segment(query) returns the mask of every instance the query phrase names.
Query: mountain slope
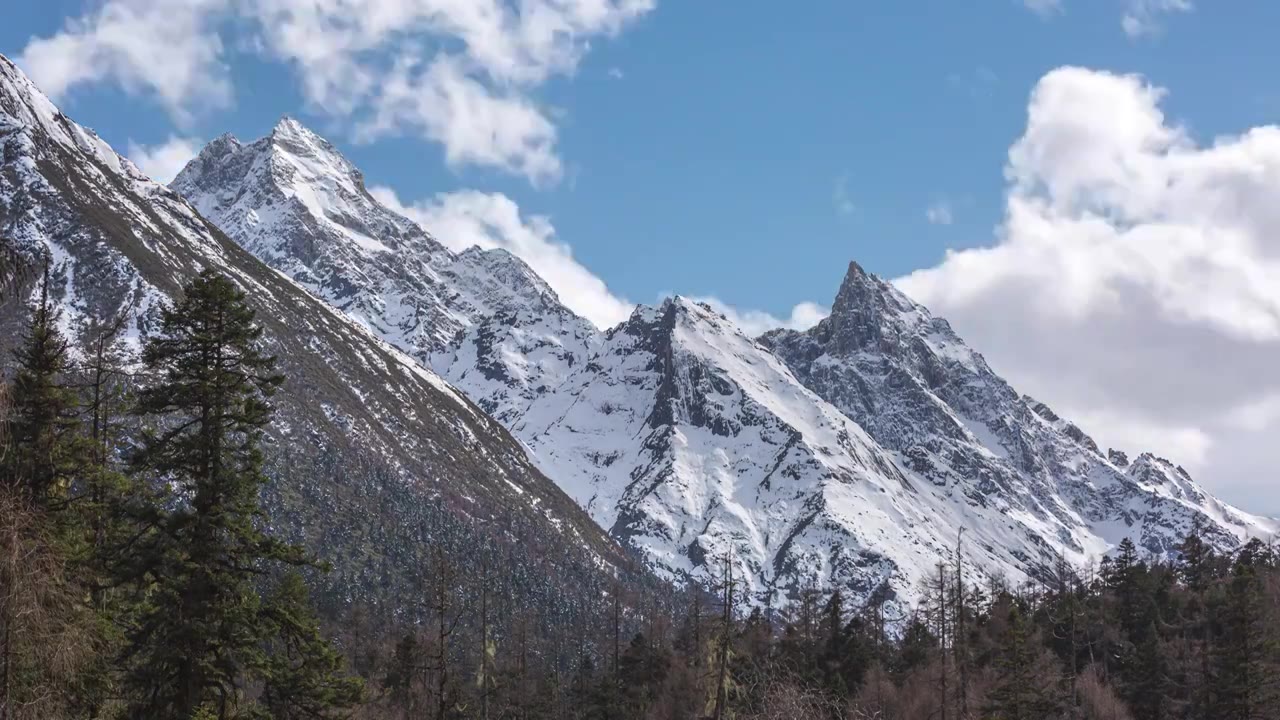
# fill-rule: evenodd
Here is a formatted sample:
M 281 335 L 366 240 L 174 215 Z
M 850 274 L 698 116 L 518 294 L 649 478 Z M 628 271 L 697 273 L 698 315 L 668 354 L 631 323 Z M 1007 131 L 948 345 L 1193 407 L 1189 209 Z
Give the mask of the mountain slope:
M 1198 522 L 1219 548 L 1231 548 L 1249 536 L 1267 536 L 1278 531 L 1275 521 L 1251 516 L 1212 498 L 1179 467 L 1146 453 L 1132 462 L 1116 451 L 1104 454 L 1091 438 L 1041 403 L 1019 395 L 952 331 L 948 323 L 852 263 L 827 319 L 805 332 L 778 330 L 760 340 L 783 359 L 804 384 L 862 426 L 883 446 L 901 454 L 907 466 L 964 508 L 996 506 L 1044 534 L 1038 562 L 1048 561 L 1047 550 L 1079 563 L 1094 559 L 1127 536 L 1156 556 L 1170 557 L 1181 538 Z
M 155 323 L 157 307 L 175 296 L 186 280 L 207 266 L 223 271 L 243 288 L 266 330 L 265 341 L 288 379 L 277 400 L 277 423 L 270 436 L 271 499 L 286 533 L 303 538 L 336 568 L 324 581 L 328 598 L 339 605 L 361 602 L 411 614 L 420 606 L 425 565 L 432 545 L 456 548 L 464 566 L 486 553 L 504 559 L 503 602 L 539 613 L 545 622 L 567 622 L 574 599 L 602 592 L 629 564 L 613 542 L 530 463 L 521 446 L 501 426 L 430 371 L 260 261 L 212 225 L 175 192 L 148 179 L 98 137 L 65 118 L 10 61 L 0 55 L 0 236 L 33 266 L 48 260 L 66 331 L 77 341 L 85 341 L 97 323 L 125 314 L 131 344 Z M 11 303 L 0 312 L 6 343 L 14 338 L 22 316 Z
M 508 423 L 542 388 L 559 384 L 571 366 L 591 355 L 601 336 L 593 326 L 564 307 L 549 286 L 519 259 L 502 249 L 451 252 L 413 222 L 384 207 L 366 191 L 362 175 L 330 143 L 290 118 L 283 118 L 268 136 L 247 145 L 227 134 L 210 143 L 176 178 L 171 186 L 240 245 L 448 379 L 493 416 Z
M 357 171 L 325 140 L 286 119 L 266 138 L 245 146 L 225 136 L 212 144 L 173 183 L 238 241 L 441 374 L 509 428 L 530 450 L 535 462 L 619 541 L 637 550 L 667 578 L 709 580 L 728 556 L 758 604 L 784 605 L 803 587 L 843 587 L 856 599 L 886 588 L 902 602 L 914 601 L 940 558 L 951 558 L 963 530 L 964 558 L 973 578 L 1004 576 L 1016 582 L 1041 575 L 1061 558 L 1080 564 L 1096 560 L 1126 536 L 1162 556 L 1197 521 L 1223 550 L 1276 527 L 1217 502 L 1169 462 L 1143 455 L 1132 463 L 1101 455 L 1084 433 L 1036 402 L 1020 397 L 937 318 L 853 265 L 830 318 L 808 333 L 778 331 L 756 341 L 704 306 L 681 299 L 638 309 L 627 322 L 603 334 L 563 307 L 548 286 L 517 258 L 475 249 L 456 254 L 367 194 Z

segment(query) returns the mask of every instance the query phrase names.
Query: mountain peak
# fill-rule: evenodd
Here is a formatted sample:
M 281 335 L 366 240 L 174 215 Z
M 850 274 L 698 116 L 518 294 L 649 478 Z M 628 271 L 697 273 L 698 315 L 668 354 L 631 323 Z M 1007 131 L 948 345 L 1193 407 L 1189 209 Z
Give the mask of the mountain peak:
M 873 274 L 869 273 L 856 262 L 850 261 L 845 277 L 841 284 L 832 307 L 832 315 L 845 314 L 861 314 L 866 312 L 872 307 L 887 305 L 885 296 L 889 289 L 888 285 Z
M 0 53 L 0 114 L 8 115 L 25 124 L 43 126 L 57 136 L 65 136 L 65 132 L 55 131 L 51 127 L 61 114 L 48 98 L 42 93 L 19 67 L 4 55 Z
M 281 117 L 273 128 L 268 137 L 274 142 L 317 144 L 329 145 L 327 140 L 304 125 L 294 117 L 286 114 Z
M 221 135 L 210 141 L 201 151 L 198 156 L 213 159 L 223 158 L 240 150 L 244 146 L 237 137 L 228 132 Z

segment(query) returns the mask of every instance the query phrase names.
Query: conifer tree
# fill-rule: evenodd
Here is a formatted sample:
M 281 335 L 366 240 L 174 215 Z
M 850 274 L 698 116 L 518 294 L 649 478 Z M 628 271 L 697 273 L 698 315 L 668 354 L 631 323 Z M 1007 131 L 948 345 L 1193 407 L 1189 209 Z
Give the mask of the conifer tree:
M 1268 605 L 1259 572 L 1266 564 L 1267 549 L 1257 540 L 1252 540 L 1241 550 L 1234 563 L 1225 588 L 1225 599 L 1221 612 L 1222 637 L 1216 645 L 1214 677 L 1216 715 L 1224 720 L 1251 720 L 1273 717 L 1275 712 L 1280 712 L 1280 666 L 1277 648 L 1275 608 Z
M 46 270 L 39 301 L 32 310 L 32 320 L 22 344 L 15 352 L 18 367 L 11 389 L 8 433 L 9 443 L 0 471 L 3 481 L 37 507 L 45 508 L 66 497 L 75 474 L 83 465 L 80 451 L 78 409 L 74 391 L 65 384 L 68 344 L 57 327 L 58 313 L 49 296 L 49 275 Z
M 359 679 L 344 676 L 342 655 L 320 634 L 319 621 L 310 603 L 307 590 L 301 576 L 295 572 L 288 572 L 266 604 L 268 621 L 273 625 L 273 639 L 264 673 L 263 708 L 273 720 L 316 720 L 333 717 L 360 702 L 363 696 L 363 684 Z
M 1015 602 L 1010 608 L 1008 623 L 995 667 L 997 674 L 996 683 L 989 695 L 986 716 L 994 720 L 1040 720 L 1054 716 L 1060 705 L 1053 686 L 1055 678 L 1045 678 L 1041 651 L 1033 636 L 1033 627 Z
M 247 682 L 281 669 L 266 652 L 283 617 L 299 619 L 295 594 L 284 598 L 290 605 L 281 608 L 262 601 L 256 584 L 274 563 L 306 564 L 304 552 L 267 534 L 258 495 L 265 480 L 260 442 L 273 413 L 268 401 L 283 379 L 274 372 L 275 360 L 259 349 L 262 332 L 242 294 L 228 279 L 207 270 L 186 286 L 181 302 L 163 313 L 160 333 L 146 342 L 142 361 L 156 377 L 139 395 L 135 411 L 154 420 L 132 462 L 136 473 L 152 482 L 155 490 L 127 508 L 139 527 L 136 540 L 126 548 L 116 571 L 142 591 L 142 601 L 128 634 L 126 686 L 133 716 L 187 718 L 198 715 L 226 719 L 246 707 Z M 297 633 L 284 639 L 291 651 L 313 653 L 305 660 L 325 667 L 330 657 L 313 637 L 299 646 Z

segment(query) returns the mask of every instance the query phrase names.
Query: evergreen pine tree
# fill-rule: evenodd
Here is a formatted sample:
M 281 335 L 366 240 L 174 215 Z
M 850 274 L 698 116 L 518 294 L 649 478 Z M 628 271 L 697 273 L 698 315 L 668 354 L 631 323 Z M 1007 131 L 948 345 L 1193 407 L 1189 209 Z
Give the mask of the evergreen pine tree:
M 1061 706 L 1055 686 L 1056 678 L 1046 677 L 1044 655 L 1033 635 L 1033 628 L 1016 603 L 1010 609 L 1008 624 L 995 666 L 997 674 L 995 685 L 988 696 L 987 717 L 993 720 L 1037 720 L 1053 717 Z
M 299 618 L 296 607 L 279 608 L 262 602 L 256 584 L 274 561 L 297 565 L 307 562 L 302 550 L 265 534 L 259 492 L 265 480 L 260 442 L 272 416 L 268 400 L 283 381 L 274 371 L 275 360 L 259 351 L 261 331 L 241 292 L 227 279 L 208 270 L 188 284 L 180 304 L 163 312 L 160 334 L 147 340 L 142 361 L 157 377 L 139 396 L 136 413 L 152 417 L 157 427 L 146 432 L 132 465 L 138 474 L 152 481 L 157 491 L 129 507 L 140 531 L 117 570 L 142 590 L 144 599 L 128 632 L 126 686 L 133 716 L 186 718 L 197 716 L 227 718 L 244 706 L 247 682 L 279 667 L 266 653 L 281 617 Z M 307 660 L 325 666 L 329 659 L 320 642 L 308 642 L 290 649 L 319 653 Z
M 1263 557 L 1268 551 L 1258 540 L 1252 540 L 1241 550 L 1232 567 L 1232 573 L 1227 582 L 1220 620 L 1222 634 L 1215 646 L 1214 680 L 1215 690 L 1215 716 L 1224 720 L 1252 720 L 1275 717 L 1280 710 L 1280 663 L 1278 665 L 1275 608 L 1268 606 L 1260 571 L 1265 565 Z
M 65 498 L 76 473 L 82 466 L 83 457 L 80 451 L 78 409 L 74 391 L 66 386 L 64 377 L 67 367 L 67 342 L 57 327 L 58 313 L 49 296 L 49 277 L 46 271 L 39 301 L 32 310 L 32 320 L 22 344 L 15 352 L 18 367 L 10 393 L 9 444 L 0 467 L 0 479 L 37 507 L 45 508 Z
M 320 633 L 318 618 L 310 604 L 307 590 L 301 576 L 295 572 L 288 572 L 266 604 L 268 620 L 274 625 L 270 654 L 265 667 L 262 706 L 273 720 L 316 720 L 332 717 L 359 703 L 363 696 L 363 684 L 359 679 L 344 676 L 342 672 L 343 658 Z

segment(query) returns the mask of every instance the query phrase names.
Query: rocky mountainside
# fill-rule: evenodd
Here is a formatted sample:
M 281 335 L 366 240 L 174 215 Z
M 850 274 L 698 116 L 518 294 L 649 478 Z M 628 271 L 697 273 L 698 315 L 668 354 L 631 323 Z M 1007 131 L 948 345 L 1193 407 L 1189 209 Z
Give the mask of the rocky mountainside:
M 559 384 L 574 364 L 590 356 L 601 338 L 598 330 L 563 306 L 551 288 L 523 262 L 506 251 L 471 249 L 455 255 L 413 222 L 387 209 L 367 192 L 362 175 L 330 143 L 290 118 L 283 118 L 268 136 L 246 145 L 228 134 L 212 141 L 170 185 L 244 248 L 443 376 L 493 416 L 509 424 L 540 391 Z
M 636 310 L 629 320 L 603 334 L 569 311 L 528 267 L 510 255 L 472 250 L 457 255 L 367 194 L 358 172 L 327 142 L 287 118 L 267 137 L 247 145 L 225 136 L 205 148 L 172 185 L 237 241 L 443 376 L 507 426 L 529 449 L 535 462 L 615 538 L 638 550 L 666 577 L 709 579 L 728 556 L 760 605 L 782 606 L 802 588 L 841 586 L 860 598 L 884 588 L 904 602 L 914 601 L 940 558 L 951 557 L 963 530 L 963 555 L 973 577 L 1002 575 L 1015 582 L 1041 575 L 1061 558 L 1080 564 L 1098 559 L 1127 536 L 1152 553 L 1169 554 L 1178 538 L 1198 521 L 1219 548 L 1232 548 L 1247 536 L 1273 533 L 1277 525 L 1218 503 L 1169 462 L 1145 454 L 1131 463 L 1118 454 L 1105 455 L 1076 427 L 1011 389 L 945 325 L 883 282 L 852 266 L 829 319 L 807 333 L 778 331 L 754 340 L 709 308 L 680 298 Z
M 124 315 L 127 319 L 126 342 L 135 346 L 156 319 L 156 309 L 173 298 L 187 279 L 209 266 L 228 275 L 245 290 L 288 381 L 276 401 L 278 420 L 270 436 L 271 501 L 285 532 L 305 541 L 335 568 L 322 582 L 327 598 L 340 605 L 362 603 L 407 617 L 421 607 L 432 547 L 454 550 L 464 570 L 484 556 L 503 571 L 497 593 L 510 611 L 528 611 L 546 623 L 569 622 L 572 609 L 584 597 L 596 598 L 632 565 L 617 545 L 530 462 L 522 446 L 497 422 L 417 361 L 369 331 L 391 334 L 367 296 L 354 291 L 337 270 L 345 261 L 326 244 L 324 232 L 343 232 L 352 243 L 409 243 L 426 254 L 448 255 L 426 235 L 401 219 L 365 218 L 368 227 L 349 217 L 331 227 L 305 227 L 272 246 L 249 246 L 281 263 L 306 259 L 314 274 L 304 279 L 316 288 L 344 288 L 348 316 L 267 266 L 209 222 L 176 192 L 150 180 L 97 136 L 66 118 L 8 59 L 0 57 L 0 237 L 34 268 L 48 261 L 66 332 L 81 343 L 103 322 Z M 425 350 L 464 326 L 460 319 L 480 300 L 455 293 L 453 279 L 469 272 L 487 278 L 498 269 L 523 266 L 500 254 L 471 253 L 452 259 L 449 285 L 433 275 L 420 278 L 433 313 L 404 307 L 402 330 Z M 334 176 L 335 168 L 296 167 L 317 186 L 297 204 L 348 192 L 359 177 L 347 166 Z M 0 308 L 1 346 L 13 342 L 22 314 L 14 302 Z M 283 223 L 291 206 L 281 206 L 276 216 L 258 215 L 261 223 Z M 485 311 L 500 311 L 502 299 L 485 298 Z M 213 146 L 228 150 L 236 144 L 224 137 Z M 548 292 L 535 277 L 528 287 Z M 527 312 L 533 298 L 523 297 L 520 308 Z
M 1148 453 L 1130 461 L 1121 451 L 1104 451 L 1078 427 L 1030 397 L 1020 396 L 956 335 L 944 319 L 932 317 L 926 309 L 852 262 L 827 318 L 808 331 L 777 330 L 763 336 L 760 342 L 783 360 L 803 384 L 864 428 L 881 446 L 899 455 L 904 466 L 966 513 L 993 508 L 1026 528 L 1018 550 L 1028 571 L 1059 553 L 1077 564 L 1095 558 L 1127 536 L 1148 552 L 1163 557 L 1176 553 L 1175 546 L 1197 522 L 1218 547 L 1231 547 L 1248 537 L 1274 535 L 1280 524 L 1244 513 L 1209 496 L 1181 467 Z

